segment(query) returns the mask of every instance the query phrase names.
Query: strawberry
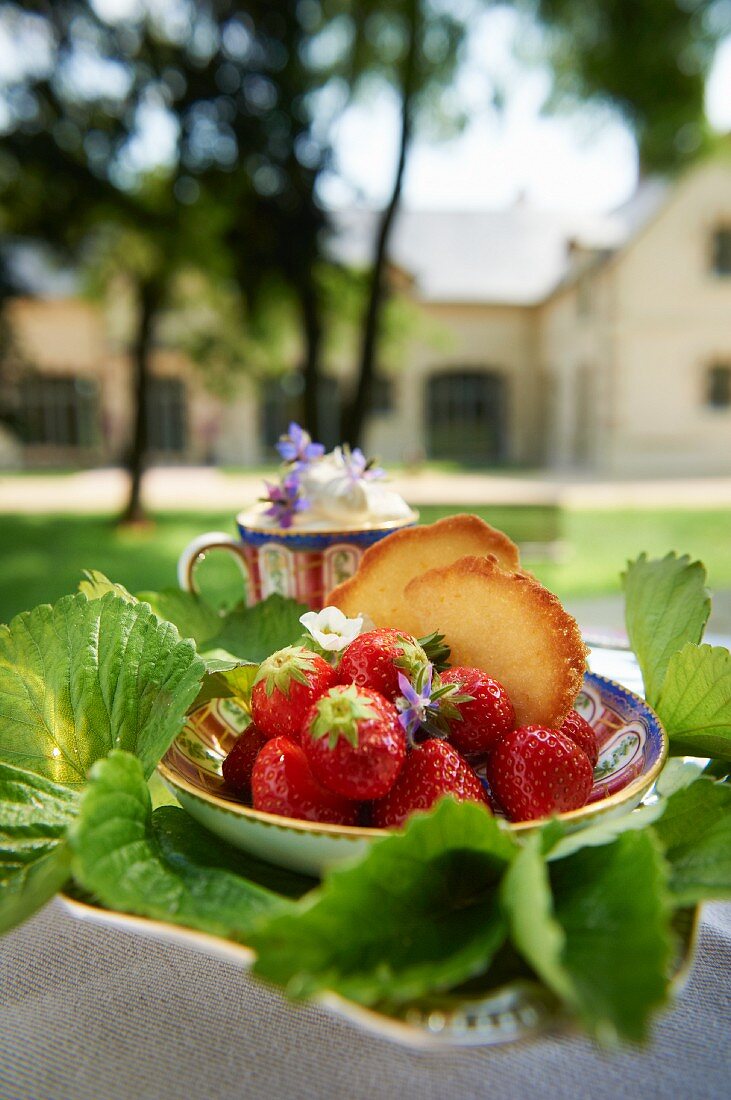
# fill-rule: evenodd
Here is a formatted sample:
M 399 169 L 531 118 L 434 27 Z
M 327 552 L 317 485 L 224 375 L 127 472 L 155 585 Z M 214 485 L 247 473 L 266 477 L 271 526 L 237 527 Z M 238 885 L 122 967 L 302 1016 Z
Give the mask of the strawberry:
M 351 683 L 377 691 L 387 699 L 392 702 L 400 693 L 398 674 L 402 671 L 412 682 L 420 670 L 429 664 L 427 655 L 419 643 L 412 636 L 390 628 L 381 628 L 359 635 L 345 649 L 338 667 L 339 682 L 344 684 Z
M 347 825 L 357 824 L 359 812 L 359 804 L 326 789 L 314 777 L 302 747 L 288 737 L 280 736 L 269 740 L 260 751 L 254 764 L 251 782 L 254 808 L 271 813 L 302 820 Z
M 490 751 L 499 739 L 515 727 L 515 712 L 511 701 L 504 687 L 480 669 L 456 666 L 440 674 L 442 684 L 454 684 L 459 693 L 471 697 L 461 702 L 458 697 L 452 700 L 459 718 L 450 722 L 449 740 L 464 755 L 484 754 Z
M 499 741 L 487 761 L 486 774 L 492 790 L 510 820 L 525 821 L 579 808 L 586 803 L 593 784 L 593 771 L 585 752 L 560 732 L 538 726 L 526 726 L 510 732 Z
M 227 787 L 241 796 L 248 799 L 251 791 L 251 777 L 254 763 L 259 752 L 268 739 L 265 734 L 252 723 L 247 728 L 237 739 L 222 764 L 222 773 Z
M 400 827 L 414 811 L 428 809 L 443 796 L 450 795 L 460 801 L 475 801 L 487 806 L 487 796 L 479 779 L 465 759 L 447 742 L 437 739 L 429 739 L 415 746 L 407 757 L 393 787 L 386 796 L 372 803 L 372 822 L 375 827 Z
M 560 727 L 560 732 L 571 740 L 586 753 L 592 768 L 596 767 L 598 759 L 598 748 L 595 733 L 590 724 L 575 710 L 571 710 Z
M 276 652 L 261 664 L 254 681 L 251 700 L 251 712 L 255 723 L 267 737 L 286 736 L 297 740 L 305 713 L 316 699 L 337 681 L 337 674 L 334 668 L 321 657 L 301 646 L 290 646 Z
M 406 756 L 406 736 L 395 707 L 376 691 L 351 684 L 334 686 L 316 701 L 308 713 L 303 726 L 300 740 L 315 777 L 331 790 L 351 799 L 369 800 L 383 797 L 393 785 Z

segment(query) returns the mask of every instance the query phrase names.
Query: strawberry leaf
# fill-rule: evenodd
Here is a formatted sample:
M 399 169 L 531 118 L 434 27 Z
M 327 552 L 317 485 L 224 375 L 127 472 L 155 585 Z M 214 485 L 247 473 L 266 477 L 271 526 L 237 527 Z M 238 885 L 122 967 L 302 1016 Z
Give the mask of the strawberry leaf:
M 81 797 L 78 816 L 70 832 L 75 881 L 110 908 L 167 921 L 241 941 L 263 915 L 280 911 L 289 904 L 284 898 L 245 877 L 256 863 L 214 838 L 175 807 L 163 807 L 153 812 L 149 791 L 140 762 L 131 754 L 116 750 L 93 767 L 90 780 Z
M 385 999 L 398 1004 L 430 991 L 443 990 L 485 971 L 505 937 L 505 922 L 498 903 L 497 883 L 516 852 L 516 844 L 481 806 L 444 799 L 429 815 L 415 814 L 404 831 L 374 843 L 359 864 L 332 870 L 319 890 L 308 896 L 290 913 L 275 917 L 256 930 L 250 941 L 258 953 L 255 973 L 284 985 L 291 996 L 304 996 L 328 988 L 368 1005 Z
M 550 879 L 554 902 L 554 918 L 563 930 L 565 941 L 560 961 L 575 990 L 574 1008 L 586 1026 L 601 1041 L 614 1041 L 617 1036 L 631 1040 L 644 1039 L 651 1012 L 666 999 L 668 967 L 671 955 L 670 910 L 666 893 L 666 868 L 650 830 L 624 833 L 612 844 L 596 848 L 586 848 L 569 857 L 550 864 Z M 549 981 L 551 971 L 544 966 L 542 976 Z
M 618 1037 L 634 1040 L 644 1038 L 651 1011 L 666 998 L 666 970 L 670 955 L 669 909 L 664 899 L 664 865 L 649 833 L 628 832 L 602 848 L 587 848 L 547 866 L 541 857 L 541 837 L 531 838 L 506 873 L 501 892 L 513 944 L 551 990 L 555 992 L 600 1041 L 613 1041 Z
M 298 619 L 308 608 L 292 599 L 274 593 L 266 599 L 251 607 L 240 606 L 224 616 L 217 634 L 207 640 L 206 647 L 212 649 L 221 648 L 242 660 L 259 663 L 276 651 L 294 644 L 302 636 L 302 626 Z
M 687 554 L 679 558 L 671 552 L 665 558 L 650 560 L 643 554 L 635 561 L 630 563 L 622 578 L 625 596 L 625 616 L 628 635 L 642 672 L 646 698 L 653 707 L 657 703 L 671 657 L 688 642 L 700 643 L 710 611 L 710 597 L 705 585 L 705 567 L 699 562 L 691 562 Z
M 205 668 L 190 642 L 181 640 L 173 625 L 160 622 L 146 605 L 127 602 L 112 592 L 92 601 L 82 594 L 65 597 L 52 607 L 44 604 L 15 618 L 8 626 L 0 626 L 0 758 L 67 786 L 78 787 L 84 784 L 90 765 L 116 747 L 136 752 L 148 776 L 183 724 L 186 710 L 197 694 Z
M 76 811 L 78 796 L 73 792 L 37 775 L 0 762 L 0 934 L 28 917 L 55 894 L 63 885 L 70 875 L 70 857 L 65 841 L 66 829 Z
M 182 638 L 192 638 L 199 649 L 207 646 L 208 641 L 221 630 L 222 617 L 202 597 L 178 588 L 169 588 L 158 592 L 142 592 L 137 595 L 139 601 L 148 603 L 154 612 L 161 620 L 173 623 L 176 627 Z
M 669 661 L 667 674 L 657 705 L 657 711 L 665 726 L 673 753 L 731 760 L 731 654 L 727 648 L 688 644 Z
M 701 776 L 689 786 L 678 788 L 667 800 L 662 817 L 654 826 L 654 830 L 665 850 L 666 858 L 670 866 L 669 888 L 675 905 L 692 905 L 704 900 L 731 900 L 731 786 Z

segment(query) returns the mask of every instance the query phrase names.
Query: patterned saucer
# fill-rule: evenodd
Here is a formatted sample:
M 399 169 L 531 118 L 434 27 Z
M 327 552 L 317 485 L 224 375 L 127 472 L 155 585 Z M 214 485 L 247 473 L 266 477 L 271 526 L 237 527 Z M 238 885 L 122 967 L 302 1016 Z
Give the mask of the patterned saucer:
M 255 810 L 241 803 L 225 786 L 221 774 L 221 762 L 250 720 L 246 711 L 230 699 L 212 701 L 194 712 L 160 764 L 159 774 L 187 811 L 205 827 L 228 842 L 263 859 L 307 874 L 320 875 L 329 867 L 361 853 L 385 831 L 371 828 L 340 826 L 298 821 Z M 663 767 L 667 753 L 667 737 L 656 715 L 642 699 L 616 682 L 588 671 L 575 707 L 590 722 L 598 737 L 599 757 L 589 802 L 582 808 L 558 816 L 569 825 L 582 825 L 598 816 L 620 812 L 638 804 L 647 793 Z M 536 827 L 536 822 L 505 826 L 521 833 Z

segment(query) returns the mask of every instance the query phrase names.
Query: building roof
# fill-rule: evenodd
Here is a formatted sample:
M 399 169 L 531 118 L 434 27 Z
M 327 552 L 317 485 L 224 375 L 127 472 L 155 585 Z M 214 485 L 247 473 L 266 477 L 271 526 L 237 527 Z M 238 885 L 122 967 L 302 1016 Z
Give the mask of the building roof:
M 414 279 L 419 299 L 434 302 L 469 302 L 529 306 L 541 303 L 572 273 L 572 246 L 609 253 L 621 246 L 657 211 L 666 194 L 667 184 L 651 179 L 637 190 L 631 201 L 608 216 L 580 215 L 534 209 L 520 203 L 501 211 L 454 211 L 404 210 L 397 214 L 390 251 L 391 261 Z M 337 235 L 333 241 L 333 252 L 340 261 L 355 266 L 366 266 L 373 246 L 377 213 L 367 209 L 349 209 L 336 214 Z
M 521 202 L 503 210 L 471 211 L 400 210 L 395 221 L 390 249 L 391 262 L 413 279 L 418 297 L 426 302 L 500 304 L 530 306 L 539 304 L 575 273 L 571 246 L 608 256 L 634 236 L 662 205 L 670 185 L 661 179 L 651 179 L 642 184 L 628 202 L 608 216 L 574 214 L 536 209 Z M 7 275 L 16 291 L 46 298 L 62 298 L 79 293 L 79 275 L 72 269 L 57 266 L 49 252 L 37 243 L 15 240 L 2 246 Z M 379 212 L 364 208 L 351 208 L 334 213 L 335 232 L 330 245 L 332 255 L 346 265 L 363 268 L 370 262 Z

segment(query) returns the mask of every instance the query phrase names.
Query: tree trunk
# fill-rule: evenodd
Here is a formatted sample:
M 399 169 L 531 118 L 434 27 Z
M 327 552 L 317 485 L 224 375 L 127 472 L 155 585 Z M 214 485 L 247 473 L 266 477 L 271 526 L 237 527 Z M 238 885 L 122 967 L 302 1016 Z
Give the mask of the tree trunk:
M 401 88 L 400 135 L 398 161 L 390 199 L 380 218 L 372 267 L 368 283 L 367 300 L 362 325 L 357 382 L 351 399 L 344 412 L 342 429 L 343 439 L 353 447 L 360 445 L 366 418 L 369 412 L 376 367 L 376 359 L 381 328 L 382 311 L 387 299 L 386 269 L 391 231 L 400 204 L 406 161 L 413 133 L 413 114 L 417 61 L 421 38 L 417 3 L 413 4 L 408 55 L 405 60 Z
M 153 330 L 162 296 L 161 287 L 155 282 L 143 282 L 139 288 L 139 306 L 136 335 L 131 351 L 133 369 L 134 403 L 134 418 L 132 435 L 127 454 L 127 469 L 130 476 L 129 493 L 127 503 L 120 517 L 120 523 L 139 523 L 147 517 L 140 497 L 148 449 L 148 403 Z
M 313 279 L 308 275 L 302 282 L 298 288 L 303 327 L 304 347 L 302 374 L 304 383 L 303 400 L 303 425 L 314 440 L 319 440 L 321 430 L 320 417 L 320 357 L 322 341 L 322 329 L 319 301 Z

